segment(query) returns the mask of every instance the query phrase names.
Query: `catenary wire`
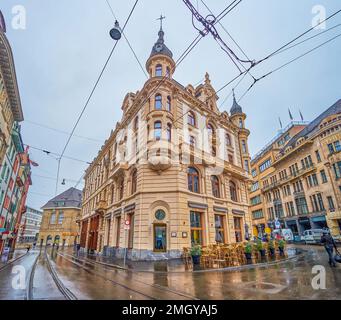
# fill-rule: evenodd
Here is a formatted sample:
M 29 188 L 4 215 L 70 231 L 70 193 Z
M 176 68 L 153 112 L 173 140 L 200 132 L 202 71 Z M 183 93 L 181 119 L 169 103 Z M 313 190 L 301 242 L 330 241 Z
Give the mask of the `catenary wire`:
M 125 39 L 136 60 L 140 68 L 146 77 L 147 78 L 148 78 L 148 74 L 146 73 L 145 68 L 144 68 L 131 44 L 124 32 L 122 31 L 123 36 Z M 106 0 L 106 2 L 115 20 L 117 20 L 116 16 L 110 3 L 109 0 Z
M 293 63 L 311 53 L 340 37 L 341 37 L 341 33 L 332 38 L 309 50 L 293 59 L 287 62 L 267 73 L 261 77 L 257 79 L 257 81 L 250 85 L 250 86 L 240 98 L 238 101 L 241 101 L 245 96 L 254 86 L 257 82 L 263 79 L 280 70 Z

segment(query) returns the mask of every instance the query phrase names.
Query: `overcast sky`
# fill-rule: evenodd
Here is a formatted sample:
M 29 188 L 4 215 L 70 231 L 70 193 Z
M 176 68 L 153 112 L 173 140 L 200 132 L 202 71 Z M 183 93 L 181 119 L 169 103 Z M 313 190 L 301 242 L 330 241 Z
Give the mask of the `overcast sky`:
M 62 133 L 38 126 L 34 122 L 66 132 L 70 132 L 114 43 L 108 33 L 115 23 L 105 0 L 1 0 L 1 7 L 7 23 L 7 36 L 12 45 L 25 120 L 22 125 L 23 141 L 29 145 L 58 153 L 62 151 L 68 136 Z M 300 108 L 306 120 L 311 120 L 340 98 L 341 37 L 256 84 L 240 103 L 247 116 L 247 126 L 251 131 L 249 142 L 251 153 L 255 154 L 278 132 L 280 116 L 285 127 L 289 122 L 288 107 L 298 121 Z M 285 1 L 272 0 L 244 1 L 223 19 L 222 23 L 249 57 L 257 61 L 312 26 L 313 15 L 312 10 L 315 5 L 324 5 L 327 15 L 339 10 L 340 1 L 289 0 Z M 95 140 L 74 137 L 64 155 L 91 161 L 121 116 L 121 104 L 127 92 L 134 92 L 141 89 L 146 78 L 126 43 L 122 38 L 76 131 L 76 135 L 87 137 Z M 181 0 L 140 0 L 126 30 L 126 34 L 144 67 L 156 38 L 160 23 L 156 19 L 162 13 L 167 17 L 164 22 L 165 42 L 177 59 L 198 33 L 192 25 L 190 12 Z M 214 87 L 218 89 L 239 72 L 211 36 L 206 36 L 177 69 L 173 77 L 183 85 L 198 83 L 204 77 L 205 71 L 209 73 Z M 57 160 L 31 148 L 31 158 L 40 165 L 33 168 L 33 182 L 27 204 L 38 209 L 54 195 Z M 275 57 L 254 69 L 253 74 L 258 77 L 340 33 L 339 27 L 304 44 Z M 60 177 L 68 180 L 65 186 L 58 185 L 59 192 L 75 185 L 88 165 L 84 163 L 63 159 Z M 15 30 L 11 27 L 12 7 L 19 4 L 26 8 L 26 30 Z M 109 0 L 122 26 L 135 0 L 121 1 Z M 231 1 L 204 0 L 214 13 L 220 13 Z M 238 98 L 252 82 L 248 75 L 235 91 Z M 218 26 L 221 37 L 241 56 L 226 33 Z M 326 29 L 341 22 L 341 14 L 327 22 Z M 231 91 L 231 86 L 219 93 L 219 105 Z M 221 111 L 231 109 L 231 97 L 221 106 Z M 204 16 L 208 13 L 199 0 L 199 10 Z M 308 35 L 316 34 L 322 30 L 315 30 Z M 192 0 L 193 5 L 197 6 L 197 0 Z

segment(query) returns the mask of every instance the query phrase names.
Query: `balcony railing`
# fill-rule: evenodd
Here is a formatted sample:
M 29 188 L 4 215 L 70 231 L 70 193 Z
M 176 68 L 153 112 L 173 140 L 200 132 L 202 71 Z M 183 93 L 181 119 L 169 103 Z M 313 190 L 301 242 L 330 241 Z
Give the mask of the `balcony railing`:
M 291 175 L 289 175 L 283 178 L 278 181 L 263 187 L 261 192 L 265 192 L 275 188 L 277 188 L 286 183 L 290 182 L 290 181 L 298 178 L 305 174 L 315 170 L 316 168 L 316 166 L 315 165 L 311 165 L 311 166 L 303 168 L 300 169 L 293 174 Z

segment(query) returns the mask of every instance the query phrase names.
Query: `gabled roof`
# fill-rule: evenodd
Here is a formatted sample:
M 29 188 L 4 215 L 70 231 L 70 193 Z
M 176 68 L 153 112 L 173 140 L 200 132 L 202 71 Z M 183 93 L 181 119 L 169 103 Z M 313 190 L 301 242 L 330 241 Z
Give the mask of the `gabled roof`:
M 341 99 L 340 99 L 333 105 L 321 114 L 308 125 L 301 131 L 290 140 L 286 147 L 290 146 L 294 147 L 296 143 L 300 138 L 305 137 L 305 138 L 309 137 L 315 132 L 319 130 L 319 126 L 322 121 L 329 116 L 341 113 Z
M 72 187 L 64 192 L 58 195 L 52 199 L 47 202 L 42 208 L 42 209 L 53 208 L 71 208 L 69 207 L 76 208 L 81 208 L 82 196 L 82 191 Z

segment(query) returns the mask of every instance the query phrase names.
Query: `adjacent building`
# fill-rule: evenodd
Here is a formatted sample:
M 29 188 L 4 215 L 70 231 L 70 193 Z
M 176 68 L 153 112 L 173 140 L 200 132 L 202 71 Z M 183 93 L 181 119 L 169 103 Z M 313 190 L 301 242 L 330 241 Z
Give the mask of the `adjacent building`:
M 220 112 L 217 106 L 218 98 L 207 73 L 204 82 L 196 87 L 192 85 L 183 86 L 174 79 L 175 64 L 171 52 L 164 42 L 164 31 L 160 29 L 157 40 L 146 63 L 146 69 L 150 77 L 140 91 L 126 94 L 122 107 L 123 115 L 86 172 L 82 207 L 80 245 L 87 250 L 120 257 L 126 254 L 128 258 L 137 260 L 150 259 L 166 259 L 180 256 L 184 248 L 197 244 L 206 245 L 214 243 L 231 243 L 244 241 L 252 236 L 251 219 L 249 211 L 248 185 L 251 180 L 250 172 L 250 157 L 248 147 L 249 130 L 245 128 L 246 115 L 234 97 L 230 112 Z
M 42 218 L 42 211 L 37 210 L 30 207 L 26 207 L 26 210 L 23 215 L 21 220 L 21 224 L 19 234 L 19 242 L 22 243 L 34 243 L 38 241 L 38 239 Z
M 64 246 L 72 246 L 76 244 L 79 233 L 79 226 L 77 222 L 79 220 L 80 216 L 82 197 L 82 191 L 75 188 L 70 188 L 49 201 L 42 207 L 43 213 L 39 234 L 39 244 L 41 245 L 58 244 Z
M 18 234 L 22 214 L 25 209 L 25 205 L 28 189 L 31 184 L 31 176 L 30 161 L 27 149 L 24 148 L 20 130 L 20 122 L 23 121 L 23 115 L 18 87 L 13 57 L 10 45 L 5 34 L 6 29 L 3 17 L 0 11 L 0 115 L 0 255 L 5 246 L 14 249 Z
M 329 228 L 334 236 L 340 236 L 341 222 L 341 99 L 308 124 L 298 123 L 293 123 L 252 160 L 252 175 L 254 179 L 250 194 L 251 208 L 253 219 L 254 231 L 264 232 L 265 226 L 272 229 L 278 226 L 291 229 L 295 235 L 301 235 L 305 230 L 313 228 Z

